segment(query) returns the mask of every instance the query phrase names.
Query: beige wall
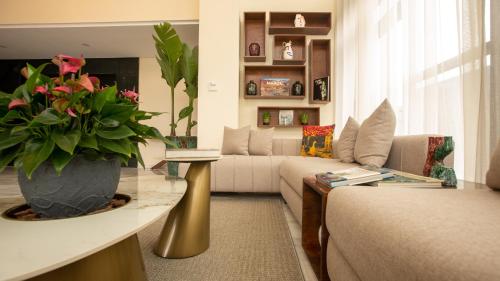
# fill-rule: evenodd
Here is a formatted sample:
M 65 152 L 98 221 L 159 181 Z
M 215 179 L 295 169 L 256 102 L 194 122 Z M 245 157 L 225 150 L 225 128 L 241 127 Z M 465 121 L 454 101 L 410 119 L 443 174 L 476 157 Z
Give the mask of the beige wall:
M 65 1 L 55 0 L 1 0 L 0 5 L 0 24 L 42 24 L 65 23 L 86 23 L 148 21 L 167 20 L 171 21 L 178 20 L 198 20 L 198 0 L 184 0 L 180 1 L 172 0 L 122 0 L 118 1 L 114 0 L 69 0 Z
M 239 58 L 240 63 L 239 116 L 239 127 L 250 125 L 255 129 L 257 125 L 257 106 L 320 106 L 320 117 L 321 125 L 329 125 L 334 123 L 335 96 L 333 91 L 335 87 L 331 85 L 332 96 L 333 102 L 326 105 L 310 105 L 307 98 L 303 100 L 248 100 L 243 98 L 245 90 L 243 68 L 244 63 L 242 57 Z M 310 1 L 294 0 L 278 0 L 274 1 L 262 0 L 256 0 L 250 1 L 244 0 L 240 0 L 240 31 L 241 35 L 240 50 L 241 54 L 245 52 L 243 40 L 244 33 L 243 22 L 243 12 L 248 11 L 276 11 L 331 12 L 333 17 L 334 5 L 332 0 L 314 0 Z M 302 136 L 302 128 L 277 128 L 275 131 L 275 137 L 288 138 L 297 138 Z M 272 48 L 273 36 L 267 34 L 266 28 L 266 64 L 272 64 L 272 56 L 273 50 Z M 326 36 L 307 36 L 308 44 L 310 39 L 319 38 L 330 38 L 333 40 L 334 31 L 333 26 L 330 34 Z M 267 15 L 267 24 L 269 24 L 269 12 Z M 334 53 L 332 49 L 332 61 L 328 63 L 332 64 Z M 308 72 L 306 73 L 306 81 L 308 81 Z M 305 85 L 308 90 L 308 82 Z M 331 67 L 332 71 L 335 68 Z M 334 42 L 332 41 L 332 48 Z M 334 80 L 333 71 L 332 74 Z

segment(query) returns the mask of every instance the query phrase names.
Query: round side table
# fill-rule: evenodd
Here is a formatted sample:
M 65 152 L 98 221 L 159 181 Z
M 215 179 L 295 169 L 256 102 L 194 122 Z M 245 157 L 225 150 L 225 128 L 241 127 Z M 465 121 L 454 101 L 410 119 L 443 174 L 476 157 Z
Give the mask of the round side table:
M 190 163 L 190 166 L 185 177 L 187 184 L 187 191 L 181 200 L 170 212 L 164 226 L 155 249 L 155 253 L 159 256 L 167 258 L 185 258 L 194 256 L 202 253 L 209 248 L 210 238 L 210 186 L 211 162 L 221 159 L 219 156 L 212 158 L 169 158 L 165 161 L 169 161 L 183 163 Z

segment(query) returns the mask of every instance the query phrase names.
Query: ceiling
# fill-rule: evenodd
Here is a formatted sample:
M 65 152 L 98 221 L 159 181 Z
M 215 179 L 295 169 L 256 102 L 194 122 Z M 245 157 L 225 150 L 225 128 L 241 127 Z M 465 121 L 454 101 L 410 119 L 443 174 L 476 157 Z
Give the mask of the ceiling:
M 82 54 L 87 58 L 139 57 L 155 57 L 154 41 L 152 37 L 153 29 L 153 23 L 139 25 L 101 26 L 63 26 L 25 27 L 21 26 L 13 27 L 0 27 L 0 59 L 39 59 L 50 58 L 57 54 L 66 54 L 76 56 Z M 198 44 L 198 23 L 181 23 L 174 26 L 181 39 L 189 45 L 193 46 Z

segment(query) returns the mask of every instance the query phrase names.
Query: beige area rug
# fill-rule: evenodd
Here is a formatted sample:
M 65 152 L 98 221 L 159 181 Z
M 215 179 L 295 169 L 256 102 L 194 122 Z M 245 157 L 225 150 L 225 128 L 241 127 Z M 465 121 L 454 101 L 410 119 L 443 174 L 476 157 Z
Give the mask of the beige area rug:
M 246 196 L 238 195 L 219 196 L 213 195 L 211 203 L 211 241 L 210 248 L 205 252 L 195 257 L 184 259 L 165 259 L 157 257 L 152 251 L 165 220 L 163 219 L 139 233 L 139 237 L 149 280 L 153 281 L 160 280 L 212 281 L 231 280 L 264 280 L 303 281 L 303 277 L 283 210 L 282 201 L 279 197 Z

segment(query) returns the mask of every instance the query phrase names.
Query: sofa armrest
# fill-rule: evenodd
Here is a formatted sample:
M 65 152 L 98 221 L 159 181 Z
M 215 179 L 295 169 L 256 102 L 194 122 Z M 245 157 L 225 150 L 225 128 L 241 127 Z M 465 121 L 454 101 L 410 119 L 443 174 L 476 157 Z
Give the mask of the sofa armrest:
M 411 136 L 396 136 L 393 141 L 390 153 L 385 166 L 389 168 L 418 175 L 423 175 L 424 166 L 427 158 L 428 150 L 428 141 L 429 137 L 438 135 L 415 135 Z M 453 167 L 453 152 L 444 161 L 447 166 Z

